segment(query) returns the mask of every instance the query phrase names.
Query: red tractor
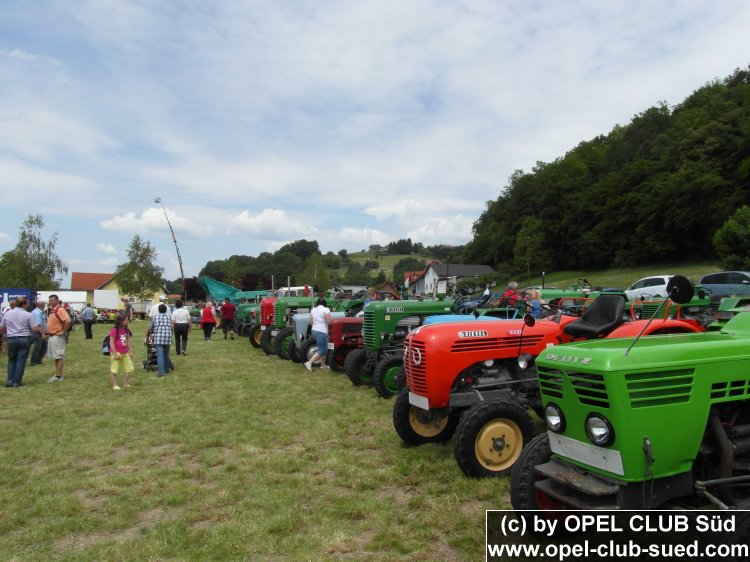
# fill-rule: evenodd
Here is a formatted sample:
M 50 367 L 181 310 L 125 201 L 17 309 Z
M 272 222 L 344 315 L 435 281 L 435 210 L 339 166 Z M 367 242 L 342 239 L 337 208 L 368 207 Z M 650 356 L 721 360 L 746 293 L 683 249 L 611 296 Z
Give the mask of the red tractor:
M 362 317 L 344 317 L 342 318 L 333 318 L 328 328 L 328 334 L 329 348 L 328 363 L 331 368 L 337 371 L 343 371 L 346 358 L 352 350 L 364 347 L 362 332 L 363 321 Z
M 653 321 L 641 320 L 624 322 L 631 315 L 625 312 L 625 300 L 621 294 L 603 294 L 584 308 L 580 317 L 557 313 L 548 318 L 536 320 L 528 314 L 521 320 L 473 320 L 426 325 L 413 330 L 405 340 L 404 363 L 406 386 L 399 394 L 393 408 L 393 423 L 398 434 L 407 445 L 448 441 L 455 432 L 454 455 L 461 469 L 468 476 L 495 476 L 507 473 L 535 432 L 535 425 L 526 407 L 540 414 L 542 407 L 533 358 L 551 346 L 579 339 L 633 337 L 646 328 L 645 334 L 657 334 L 701 331 L 695 323 L 661 316 Z M 580 385 L 583 395 L 594 382 L 582 380 Z

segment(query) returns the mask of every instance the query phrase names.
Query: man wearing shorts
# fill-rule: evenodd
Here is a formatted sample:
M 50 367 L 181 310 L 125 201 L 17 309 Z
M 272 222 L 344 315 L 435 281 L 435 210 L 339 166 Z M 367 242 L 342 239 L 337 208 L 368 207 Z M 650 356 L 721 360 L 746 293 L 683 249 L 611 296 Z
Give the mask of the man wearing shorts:
M 47 332 L 49 336 L 48 343 L 48 355 L 54 360 L 55 366 L 55 374 L 47 380 L 48 383 L 59 382 L 63 380 L 63 367 L 67 341 L 67 334 L 71 321 L 69 314 L 61 305 L 58 296 L 54 294 L 49 296 L 49 302 L 50 310 L 47 321 Z

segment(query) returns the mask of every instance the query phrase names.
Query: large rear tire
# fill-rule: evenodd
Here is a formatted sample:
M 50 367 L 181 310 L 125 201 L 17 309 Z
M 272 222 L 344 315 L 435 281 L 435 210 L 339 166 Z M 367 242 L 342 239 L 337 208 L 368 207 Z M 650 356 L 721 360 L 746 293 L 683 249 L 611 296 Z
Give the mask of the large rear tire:
M 372 375 L 367 372 L 366 368 L 366 351 L 362 348 L 357 348 L 349 352 L 344 362 L 344 371 L 354 386 L 367 385 L 372 385 Z
M 317 352 L 318 348 L 316 339 L 312 336 L 307 338 L 304 343 L 301 352 L 301 358 L 303 362 L 309 362 L 313 355 Z
M 471 408 L 463 415 L 456 431 L 454 442 L 454 455 L 459 466 L 466 476 L 481 477 L 501 476 L 508 473 L 520 456 L 523 448 L 534 436 L 534 423 L 525 409 L 516 403 L 502 400 L 497 400 L 479 404 Z
M 303 362 L 301 354 L 301 349 L 297 345 L 296 338 L 293 338 L 289 345 L 288 353 L 291 361 L 295 363 L 301 363 Z
M 272 330 L 272 326 L 266 326 L 266 329 L 262 331 L 261 340 L 261 349 L 268 355 L 274 355 L 275 353 L 272 336 L 271 337 Z
M 255 324 L 250 327 L 248 333 L 248 337 L 251 344 L 254 348 L 261 348 L 261 337 L 263 332 L 260 329 L 260 324 Z
M 535 471 L 536 466 L 546 463 L 551 457 L 551 452 L 548 433 L 545 432 L 535 437 L 524 449 L 511 471 L 510 488 L 510 497 L 513 508 L 517 510 L 530 510 L 543 509 L 544 507 L 539 500 L 539 495 L 534 484 L 541 478 Z
M 454 433 L 459 420 L 458 416 L 452 413 L 442 418 L 435 424 L 435 411 L 425 411 L 409 403 L 409 390 L 404 388 L 399 393 L 394 403 L 393 410 L 393 422 L 395 430 L 404 443 L 415 446 L 430 443 L 442 443 L 448 441 Z
M 398 378 L 403 366 L 403 357 L 395 355 L 388 355 L 380 360 L 375 367 L 373 375 L 373 384 L 379 395 L 385 398 L 389 398 L 397 394 L 400 389 L 398 385 Z

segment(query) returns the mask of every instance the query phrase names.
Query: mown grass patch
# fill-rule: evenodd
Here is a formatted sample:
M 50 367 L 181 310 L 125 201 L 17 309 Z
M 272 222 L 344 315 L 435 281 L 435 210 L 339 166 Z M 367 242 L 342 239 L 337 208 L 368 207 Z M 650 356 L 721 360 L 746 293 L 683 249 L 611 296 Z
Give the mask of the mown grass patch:
M 6 559 L 216 559 L 343 560 L 358 559 L 472 560 L 483 558 L 484 509 L 508 507 L 507 479 L 475 480 L 465 478 L 454 461 L 451 444 L 404 448 L 391 426 L 392 402 L 378 397 L 372 388 L 354 388 L 344 374 L 307 372 L 300 365 L 266 356 L 243 339 L 204 342 L 195 331 L 186 357 L 173 357 L 177 370 L 161 379 L 138 368 L 146 353 L 142 341 L 146 324 L 138 321 L 133 325 L 136 368 L 131 390 L 111 391 L 108 376 L 108 360 L 98 348 L 107 326 L 96 326 L 94 340 L 84 340 L 81 331 L 71 336 L 63 383 L 45 384 L 52 371 L 46 359 L 43 367 L 27 368 L 23 389 L 0 389 L 0 462 L 0 551 Z

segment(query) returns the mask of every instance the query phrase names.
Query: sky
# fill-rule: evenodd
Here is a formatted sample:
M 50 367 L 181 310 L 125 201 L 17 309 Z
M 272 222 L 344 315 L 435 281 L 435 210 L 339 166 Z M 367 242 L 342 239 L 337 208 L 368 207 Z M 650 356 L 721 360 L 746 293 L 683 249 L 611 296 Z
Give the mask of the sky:
M 404 238 L 427 245 L 468 243 L 473 225 L 489 202 L 499 197 L 514 171 L 557 159 L 580 143 L 628 123 L 637 114 L 661 102 L 676 106 L 700 86 L 750 64 L 750 3 L 745 0 L 666 1 L 650 0 L 573 1 L 551 0 L 238 0 L 234 1 L 82 0 L 3 0 L 0 11 L 0 254 L 15 247 L 19 228 L 29 212 L 44 216 L 45 236 L 58 235 L 57 253 L 72 271 L 108 273 L 127 260 L 127 247 L 136 234 L 152 243 L 168 280 L 181 276 L 165 213 L 174 228 L 187 277 L 195 275 L 209 261 L 276 250 L 297 239 L 317 240 L 323 252 L 354 251 Z

